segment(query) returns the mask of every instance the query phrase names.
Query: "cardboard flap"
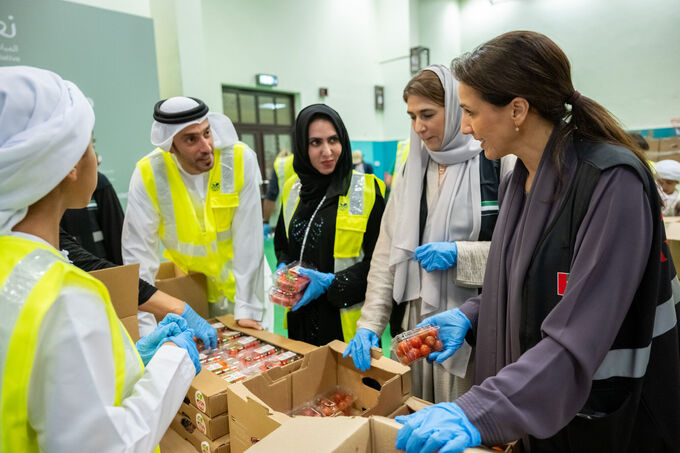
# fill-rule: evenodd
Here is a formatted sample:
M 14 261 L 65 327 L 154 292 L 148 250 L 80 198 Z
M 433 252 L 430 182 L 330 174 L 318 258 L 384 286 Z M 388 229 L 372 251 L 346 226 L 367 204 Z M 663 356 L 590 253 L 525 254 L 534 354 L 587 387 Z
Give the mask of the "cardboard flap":
M 276 344 L 286 349 L 300 354 L 305 355 L 318 348 L 316 346 L 300 341 L 288 339 L 279 335 L 263 330 L 258 330 L 242 327 L 238 325 L 233 315 L 224 315 L 215 318 L 231 330 L 237 330 L 260 339 L 268 343 Z
M 111 300 L 117 315 L 120 319 L 137 315 L 138 307 L 139 264 L 132 264 L 128 265 L 120 266 L 93 271 L 89 274 L 103 282 L 110 295 Z

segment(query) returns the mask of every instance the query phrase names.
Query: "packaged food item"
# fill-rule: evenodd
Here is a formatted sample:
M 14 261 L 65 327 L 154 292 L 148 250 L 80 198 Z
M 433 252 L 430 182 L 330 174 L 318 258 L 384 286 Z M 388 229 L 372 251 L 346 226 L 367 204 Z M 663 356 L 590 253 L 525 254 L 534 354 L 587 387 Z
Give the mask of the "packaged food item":
M 301 298 L 310 281 L 308 277 L 301 274 L 298 271 L 301 267 L 298 262 L 294 262 L 277 271 L 273 276 L 273 284 L 269 294 L 270 301 L 288 308 L 294 306 Z
M 222 330 L 220 333 L 218 330 L 218 335 L 220 340 L 225 343 L 233 340 L 243 335 L 239 332 L 228 330 Z
M 234 372 L 222 375 L 222 378 L 229 384 L 242 381 L 248 378 L 249 377 L 239 371 L 234 371 Z
M 405 365 L 409 365 L 416 360 L 427 357 L 431 352 L 440 351 L 444 348 L 439 336 L 439 331 L 437 326 L 427 325 L 420 328 L 413 329 L 402 333 L 393 338 L 391 346 L 392 351 L 398 358 L 401 363 Z
M 350 415 L 355 398 L 350 392 L 338 386 L 335 390 L 323 395 L 316 397 L 312 402 L 308 402 L 292 410 L 289 415 L 293 416 L 297 415 L 310 416 L 331 417 L 345 415 Z
M 348 391 L 338 386 L 335 391 L 316 399 L 315 404 L 315 409 L 320 412 L 325 416 L 329 416 L 350 415 L 350 412 L 355 399 L 353 395 Z
M 313 405 L 309 403 L 305 403 L 305 404 L 301 406 L 290 411 L 288 415 L 293 416 L 299 416 L 320 417 L 324 417 L 324 415 L 316 409 Z
M 279 366 L 283 366 L 287 364 L 291 363 L 301 358 L 301 356 L 291 351 L 286 351 L 279 354 L 272 356 L 272 360 Z
M 273 303 L 280 305 L 286 308 L 292 308 L 302 297 L 303 293 L 293 293 L 281 290 L 273 286 L 269 291 L 269 300 Z
M 250 336 L 244 336 L 246 337 L 241 337 L 236 339 L 235 341 L 243 346 L 244 349 L 255 347 L 259 345 L 260 343 L 258 339 L 254 337 Z

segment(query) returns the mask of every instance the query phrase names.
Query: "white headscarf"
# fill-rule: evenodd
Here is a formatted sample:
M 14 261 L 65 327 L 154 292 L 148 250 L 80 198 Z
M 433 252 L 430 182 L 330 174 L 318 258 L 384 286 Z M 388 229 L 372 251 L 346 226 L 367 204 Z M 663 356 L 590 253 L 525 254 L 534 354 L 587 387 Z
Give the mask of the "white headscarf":
M 213 135 L 215 148 L 219 149 L 226 148 L 235 144 L 238 140 L 238 135 L 230 119 L 224 114 L 211 112 L 197 119 L 178 124 L 168 124 L 154 121 L 151 130 L 151 143 L 165 151 L 169 151 L 174 137 L 179 132 L 188 126 L 195 124 L 199 124 L 208 118 L 212 134 Z M 188 97 L 179 96 L 170 98 L 164 101 L 160 108 L 164 113 L 177 113 L 193 109 L 199 105 L 197 101 Z
M 25 217 L 28 208 L 55 188 L 84 155 L 90 140 L 94 125 L 94 113 L 87 99 L 74 84 L 47 70 L 24 66 L 0 67 L 0 234 L 6 234 Z
M 442 165 L 447 165 L 445 180 L 439 190 L 437 199 L 431 202 L 423 238 L 422 244 L 439 241 L 474 240 L 478 238 L 481 222 L 481 197 L 479 187 L 479 156 L 481 149 L 479 142 L 460 132 L 461 112 L 457 91 L 458 85 L 448 68 L 442 65 L 435 65 L 424 68 L 438 75 L 444 89 L 446 118 L 445 131 L 440 151 L 432 151 L 427 148 L 415 131 L 411 130 L 411 149 L 405 165 L 403 181 L 397 186 L 403 201 L 399 204 L 395 218 L 413 220 L 400 223 L 399 234 L 394 236 L 390 253 L 390 267 L 395 274 L 393 296 L 398 303 L 422 298 L 421 312 L 423 316 L 446 308 L 449 271 L 421 272 L 420 266 L 413 258 L 414 249 L 419 245 L 420 226 L 414 213 L 419 213 L 424 177 L 430 159 Z M 473 229 L 469 230 L 468 216 L 472 216 Z
M 654 168 L 658 176 L 663 179 L 674 181 L 680 181 L 680 162 L 672 160 L 662 160 L 654 163 Z

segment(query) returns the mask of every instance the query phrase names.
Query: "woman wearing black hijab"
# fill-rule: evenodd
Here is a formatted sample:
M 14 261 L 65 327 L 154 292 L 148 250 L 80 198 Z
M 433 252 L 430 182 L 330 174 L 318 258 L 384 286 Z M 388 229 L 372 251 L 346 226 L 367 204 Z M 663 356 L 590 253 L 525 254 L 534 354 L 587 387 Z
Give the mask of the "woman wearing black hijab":
M 303 109 L 297 117 L 294 135 L 294 170 L 297 175 L 286 181 L 282 194 L 282 208 L 274 239 L 275 251 L 279 265 L 300 260 L 305 268 L 301 270 L 311 281 L 302 298 L 287 315 L 289 337 L 317 345 L 323 345 L 335 339 L 349 341 L 354 335 L 366 289 L 366 279 L 384 208 L 384 185 L 376 176 L 353 172 L 350 141 L 343 122 L 336 111 L 324 104 L 314 104 Z

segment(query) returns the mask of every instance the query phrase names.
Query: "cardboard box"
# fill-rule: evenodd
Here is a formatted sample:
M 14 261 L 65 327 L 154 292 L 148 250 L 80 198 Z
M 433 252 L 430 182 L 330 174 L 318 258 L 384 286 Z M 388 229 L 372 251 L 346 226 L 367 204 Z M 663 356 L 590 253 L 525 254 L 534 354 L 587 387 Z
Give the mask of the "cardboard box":
M 411 396 L 398 408 L 395 411 L 388 415 L 388 418 L 394 419 L 396 417 L 402 415 L 408 415 L 433 404 L 417 397 Z
M 206 287 L 206 278 L 203 274 L 197 273 L 193 273 L 186 274 L 171 262 L 164 262 L 160 264 L 156 278 L 155 285 L 158 289 L 179 299 L 188 303 L 198 314 L 204 318 L 209 317 Z
M 182 437 L 194 446 L 196 450 L 202 453 L 230 453 L 230 438 L 229 434 L 214 440 L 211 440 L 201 433 L 196 426 L 191 420 L 188 415 L 182 413 L 181 408 L 180 411 L 173 420 L 170 427 Z
M 194 424 L 198 430 L 202 432 L 206 437 L 212 440 L 219 438 L 229 433 L 228 416 L 226 413 L 217 416 L 213 418 L 209 417 L 190 404 L 182 403 L 179 413 L 187 416 Z
M 350 357 L 343 358 L 342 354 L 347 345 L 339 341 L 335 341 L 309 352 L 302 360 L 280 368 L 273 368 L 260 375 L 228 387 L 229 420 L 232 452 L 241 453 L 283 424 L 294 419 L 285 413 L 313 399 L 318 395 L 329 392 L 340 386 L 352 392 L 356 398 L 353 415 L 390 415 L 411 395 L 411 372 L 410 368 L 383 356 L 379 350 L 372 351 L 371 368 L 363 374 L 356 369 Z M 306 451 L 316 451 L 306 447 Z
M 330 417 L 326 418 L 298 417 L 284 424 L 262 440 L 254 444 L 248 451 L 255 453 L 267 453 L 271 452 L 284 453 L 310 452 L 319 453 L 397 453 L 404 452 L 395 448 L 397 432 L 402 425 L 393 420 L 378 416 L 366 417 Z M 495 451 L 482 446 L 464 450 L 464 453 L 478 453 Z M 505 450 L 509 453 L 513 450 Z
M 139 338 L 139 332 L 137 316 L 138 306 L 138 296 L 139 264 L 120 266 L 90 272 L 91 275 L 103 282 L 109 292 L 111 300 L 117 315 L 131 336 L 132 340 L 136 342 Z
M 187 396 L 192 405 L 210 417 L 214 417 L 227 412 L 227 389 L 229 385 L 222 378 L 206 369 L 202 370 L 193 380 Z M 267 343 L 304 355 L 316 349 L 316 346 L 294 340 L 262 330 L 257 330 L 240 327 L 234 319 L 233 315 L 226 315 L 215 318 L 222 323 L 229 329 L 242 332 L 255 337 Z M 297 361 L 290 365 L 301 362 Z

